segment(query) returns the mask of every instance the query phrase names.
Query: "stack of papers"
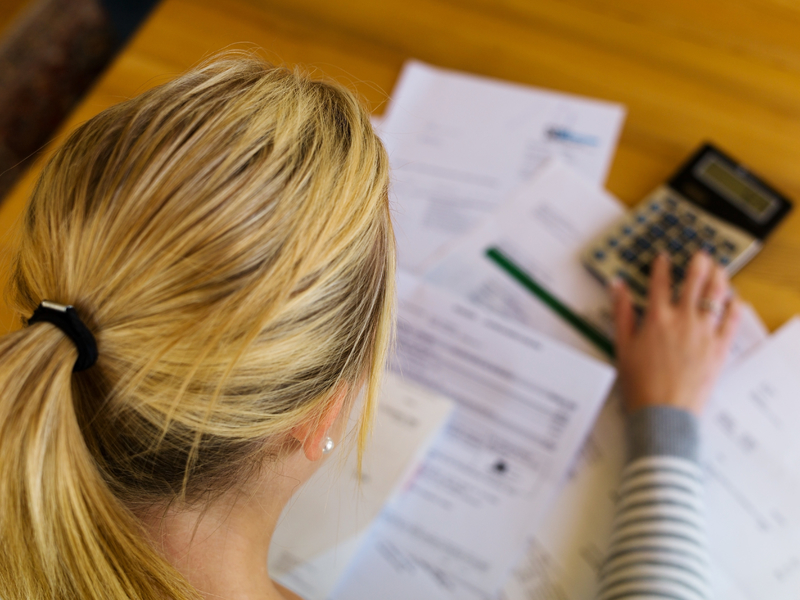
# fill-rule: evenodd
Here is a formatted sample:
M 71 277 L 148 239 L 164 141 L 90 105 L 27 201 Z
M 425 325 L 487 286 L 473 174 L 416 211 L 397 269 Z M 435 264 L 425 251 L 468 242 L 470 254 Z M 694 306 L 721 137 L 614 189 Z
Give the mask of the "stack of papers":
M 451 244 L 446 254 L 423 275 L 427 282 L 442 287 L 528 326 L 547 333 L 589 353 L 598 352 L 588 341 L 544 304 L 532 300 L 531 294 L 486 257 L 486 249 L 493 247 L 499 248 L 529 274 L 574 311 L 611 335 L 610 302 L 604 288 L 580 264 L 579 257 L 587 241 L 623 216 L 624 208 L 619 201 L 556 159 L 548 161 L 534 176 L 511 194 L 504 205 L 470 232 Z
M 705 443 L 704 465 L 707 475 L 706 493 L 709 510 L 709 534 L 712 555 L 718 561 L 722 580 L 718 588 L 719 597 L 737 600 L 776 599 L 796 599 L 800 593 L 800 441 L 796 433 L 800 418 L 800 322 L 796 316 L 741 362 L 723 379 L 703 418 L 703 436 Z
M 622 105 L 439 69 L 414 61 L 405 65 L 380 130 L 392 164 L 392 192 L 393 216 L 398 245 L 400 267 L 418 273 L 449 242 L 468 231 L 503 203 L 509 194 L 550 157 L 559 156 L 594 183 L 603 184 L 610 166 L 625 113 Z
M 400 263 L 397 355 L 391 364 L 393 382 L 410 382 L 454 402 L 456 408 L 401 491 L 377 493 L 355 535 L 327 534 L 323 554 L 299 550 L 285 553 L 280 581 L 309 598 L 339 600 L 418 598 L 422 599 L 585 600 L 594 596 L 597 576 L 610 538 L 617 486 L 626 456 L 622 402 L 611 388 L 615 375 L 607 354 L 486 256 L 489 248 L 498 249 L 574 312 L 610 338 L 613 331 L 607 294 L 579 263 L 584 246 L 625 213 L 625 207 L 602 188 L 623 122 L 625 109 L 617 104 L 446 71 L 413 61 L 406 65 L 379 130 L 391 158 L 393 183 L 391 199 Z M 725 374 L 703 421 L 709 510 L 717 596 L 735 600 L 796 598 L 800 582 L 800 447 L 791 436 L 800 419 L 795 398 L 800 397 L 800 321 L 792 322 L 771 338 L 752 307 L 747 307 Z M 288 525 L 284 543 L 296 534 Z
M 579 449 L 614 380 L 615 372 L 611 367 L 561 343 L 485 311 L 440 290 L 418 284 L 412 276 L 401 276 L 397 355 L 391 370 L 454 399 L 458 407 L 443 434 L 434 444 L 409 489 L 385 509 L 335 599 L 494 598 L 527 545 L 527 539 L 544 516 L 572 460 Z

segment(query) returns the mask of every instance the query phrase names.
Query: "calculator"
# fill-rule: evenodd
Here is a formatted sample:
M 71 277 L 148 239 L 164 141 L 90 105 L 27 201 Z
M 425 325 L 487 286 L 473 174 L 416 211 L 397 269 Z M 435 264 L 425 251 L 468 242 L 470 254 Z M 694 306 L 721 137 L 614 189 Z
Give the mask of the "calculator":
M 793 208 L 789 200 L 740 163 L 710 144 L 704 144 L 679 169 L 674 176 L 651 193 L 618 223 L 607 230 L 588 247 L 582 258 L 588 270 L 605 285 L 617 276 L 627 283 L 639 308 L 645 306 L 652 261 L 659 252 L 665 251 L 671 258 L 672 277 L 676 291 L 685 277 L 688 263 L 695 252 L 704 249 L 731 275 L 741 269 L 761 248 L 766 238 Z

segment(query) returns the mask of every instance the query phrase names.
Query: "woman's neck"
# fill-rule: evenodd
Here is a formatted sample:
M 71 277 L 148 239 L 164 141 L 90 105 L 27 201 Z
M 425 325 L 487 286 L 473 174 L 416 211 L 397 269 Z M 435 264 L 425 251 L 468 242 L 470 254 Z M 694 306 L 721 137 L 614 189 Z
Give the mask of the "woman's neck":
M 141 518 L 157 550 L 208 600 L 280 600 L 300 598 L 271 581 L 267 568 L 270 542 L 282 510 L 294 492 L 313 472 L 316 466 L 305 460 L 299 452 L 282 462 L 280 473 L 270 472 L 249 482 L 245 489 L 230 493 L 209 505 L 196 508 L 171 508 L 157 513 L 151 512 Z

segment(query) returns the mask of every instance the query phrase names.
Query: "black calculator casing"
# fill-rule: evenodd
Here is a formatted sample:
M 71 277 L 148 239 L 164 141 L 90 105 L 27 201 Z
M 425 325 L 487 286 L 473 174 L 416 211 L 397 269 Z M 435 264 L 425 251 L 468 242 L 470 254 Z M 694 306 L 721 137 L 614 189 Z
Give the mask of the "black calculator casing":
M 710 143 L 705 143 L 687 160 L 666 184 L 686 199 L 697 205 L 707 212 L 748 232 L 758 239 L 763 241 L 792 209 L 792 205 L 788 199 L 745 167 Z M 695 171 L 697 164 L 710 154 L 729 166 L 739 177 L 772 196 L 778 205 L 764 222 L 759 223 L 738 208 L 716 191 L 695 176 Z

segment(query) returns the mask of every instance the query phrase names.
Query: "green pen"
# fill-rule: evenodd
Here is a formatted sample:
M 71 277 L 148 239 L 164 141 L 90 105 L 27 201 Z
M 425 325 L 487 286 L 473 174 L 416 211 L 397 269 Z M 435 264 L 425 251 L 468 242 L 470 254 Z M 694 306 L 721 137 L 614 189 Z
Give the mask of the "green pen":
M 566 305 L 541 286 L 526 272 L 517 265 L 497 247 L 491 247 L 486 252 L 486 256 L 524 287 L 537 297 L 582 334 L 592 343 L 612 359 L 616 356 L 613 343 L 602 333 L 592 325 L 569 309 Z

